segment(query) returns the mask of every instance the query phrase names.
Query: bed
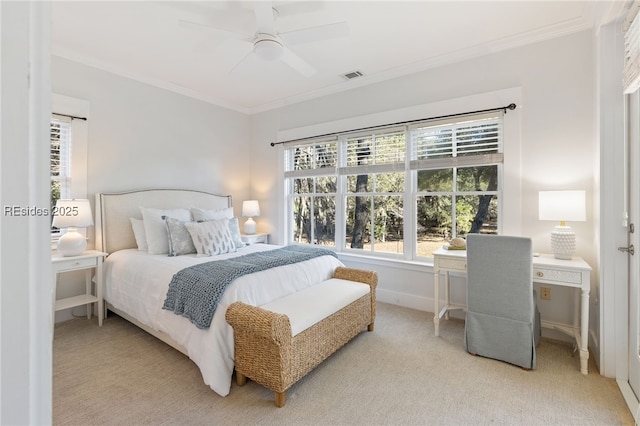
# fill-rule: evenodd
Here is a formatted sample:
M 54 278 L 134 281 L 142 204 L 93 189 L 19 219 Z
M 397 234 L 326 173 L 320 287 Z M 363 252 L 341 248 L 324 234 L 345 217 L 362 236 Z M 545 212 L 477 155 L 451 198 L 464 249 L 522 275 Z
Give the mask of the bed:
M 191 254 L 172 256 L 165 254 L 151 254 L 150 250 L 140 250 L 133 230 L 131 218 L 142 219 L 141 207 L 160 209 L 196 208 L 209 211 L 228 210 L 232 205 L 230 196 L 222 196 L 199 191 L 175 189 L 150 189 L 116 193 L 97 193 L 96 198 L 96 248 L 109 254 L 104 263 L 104 294 L 107 310 L 115 313 L 185 354 L 194 361 L 201 371 L 204 382 L 220 395 L 225 396 L 229 393 L 233 369 L 233 330 L 225 320 L 226 308 L 237 300 L 257 307 L 331 278 L 336 267 L 343 265 L 336 257 L 325 255 L 301 262 L 281 266 L 242 276 L 232 281 L 221 296 L 208 328 L 198 328 L 188 319 L 163 308 L 169 284 L 175 274 L 188 266 L 240 256 L 250 253 L 278 249 L 275 245 L 257 244 L 241 247 L 234 253 L 221 254 L 210 257 Z

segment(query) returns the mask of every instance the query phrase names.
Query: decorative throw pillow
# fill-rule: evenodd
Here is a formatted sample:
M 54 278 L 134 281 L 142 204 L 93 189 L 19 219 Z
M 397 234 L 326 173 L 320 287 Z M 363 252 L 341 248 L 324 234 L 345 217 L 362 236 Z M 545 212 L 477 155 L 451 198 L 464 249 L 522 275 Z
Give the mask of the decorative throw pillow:
M 161 209 L 141 207 L 149 254 L 167 254 L 169 249 L 168 244 L 168 236 L 167 227 L 163 216 L 170 217 L 181 221 L 186 222 L 191 220 L 191 214 L 189 209 Z
M 138 250 L 144 251 L 148 251 L 148 247 L 144 225 L 143 219 L 130 218 L 135 239 L 137 244 Z
M 193 242 L 199 256 L 212 256 L 227 253 L 231 253 L 236 252 L 236 248 L 229 231 L 228 219 L 216 220 L 200 222 L 188 222 L 184 224 L 191 235 Z
M 215 210 L 205 210 L 198 208 L 191 208 L 191 213 L 193 217 L 193 220 L 198 222 L 201 221 L 214 220 L 227 219 L 231 219 L 234 217 L 233 208 L 231 207 Z
M 194 245 L 190 234 L 186 227 L 184 222 L 169 217 L 165 217 L 165 222 L 167 227 L 168 237 L 168 256 L 175 256 L 196 253 L 196 249 Z
M 245 246 L 245 244 L 242 240 L 240 231 L 239 226 L 238 217 L 234 217 L 229 220 L 228 225 L 231 236 L 236 248 L 237 249 L 241 248 Z

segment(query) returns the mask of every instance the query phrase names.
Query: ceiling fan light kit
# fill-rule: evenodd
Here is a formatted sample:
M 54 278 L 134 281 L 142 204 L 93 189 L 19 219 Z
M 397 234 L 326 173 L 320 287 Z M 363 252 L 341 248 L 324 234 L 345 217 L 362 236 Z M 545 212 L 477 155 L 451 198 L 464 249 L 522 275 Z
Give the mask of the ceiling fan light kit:
M 263 59 L 269 61 L 273 61 L 280 58 L 283 52 L 283 46 L 281 42 L 274 36 L 267 34 L 259 34 L 256 41 L 254 43 L 254 48 L 253 52 L 258 56 Z

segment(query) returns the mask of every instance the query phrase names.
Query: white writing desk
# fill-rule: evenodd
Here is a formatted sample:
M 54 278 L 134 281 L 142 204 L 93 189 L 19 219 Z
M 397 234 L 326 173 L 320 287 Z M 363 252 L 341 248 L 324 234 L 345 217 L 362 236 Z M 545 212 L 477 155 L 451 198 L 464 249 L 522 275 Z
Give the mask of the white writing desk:
M 574 311 L 574 327 L 541 321 L 541 326 L 559 330 L 574 337 L 580 353 L 580 369 L 583 374 L 588 374 L 588 337 L 590 278 L 591 268 L 582 258 L 574 257 L 570 260 L 555 259 L 553 255 L 543 254 L 537 257 L 533 257 L 533 282 L 581 289 L 580 293 L 576 292 L 576 307 Z M 448 319 L 448 311 L 454 309 L 461 309 L 466 310 L 465 306 L 451 304 L 450 297 L 450 272 L 457 272 L 466 273 L 467 265 L 467 252 L 463 250 L 449 250 L 441 248 L 433 252 L 434 262 L 434 321 L 435 335 L 439 337 L 439 323 L 441 318 Z M 445 302 L 444 306 L 440 307 L 439 278 L 441 271 L 445 274 L 444 296 Z M 577 306 L 581 306 L 579 319 Z

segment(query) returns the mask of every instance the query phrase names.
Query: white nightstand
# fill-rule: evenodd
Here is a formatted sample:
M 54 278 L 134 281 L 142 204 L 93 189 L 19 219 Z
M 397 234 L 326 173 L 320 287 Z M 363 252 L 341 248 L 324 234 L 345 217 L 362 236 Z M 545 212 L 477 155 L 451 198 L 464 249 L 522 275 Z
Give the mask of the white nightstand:
M 241 234 L 241 238 L 243 242 L 249 245 L 254 244 L 261 243 L 268 244 L 269 233 L 257 233 L 255 234 L 248 235 L 246 234 Z
M 103 275 L 102 271 L 103 259 L 108 254 L 99 251 L 89 250 L 78 256 L 65 257 L 57 253 L 52 254 L 53 304 L 53 313 L 54 317 L 53 322 L 55 322 L 55 312 L 83 305 L 97 304 L 98 325 L 101 326 L 104 315 L 103 312 L 102 279 Z M 56 293 L 58 281 L 58 277 L 60 273 L 72 271 L 85 270 L 86 293 L 81 295 L 56 300 Z M 94 296 L 92 289 L 92 269 L 95 269 L 95 277 L 96 291 Z M 87 306 L 87 318 L 91 319 L 91 308 Z

